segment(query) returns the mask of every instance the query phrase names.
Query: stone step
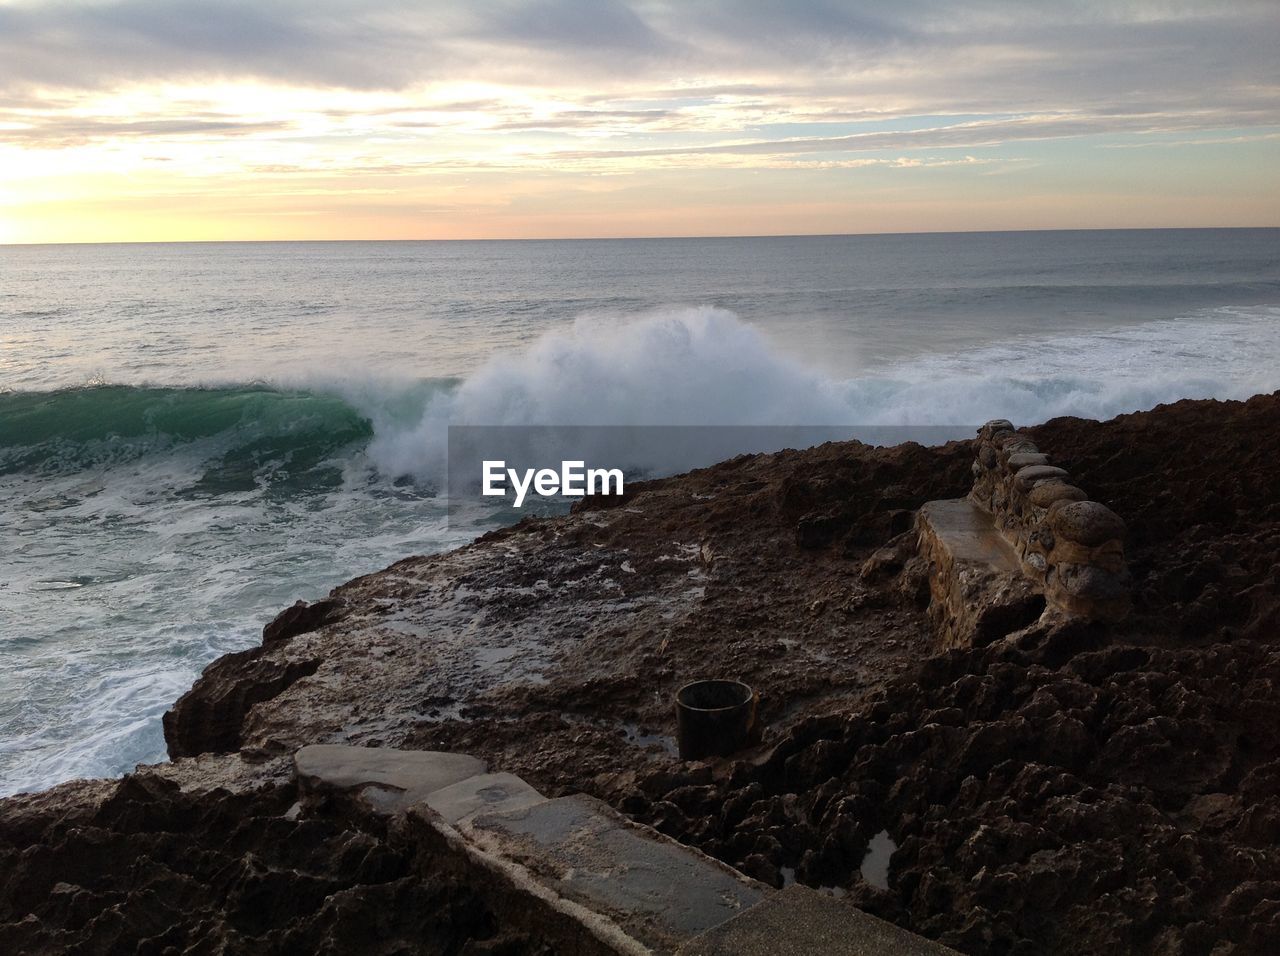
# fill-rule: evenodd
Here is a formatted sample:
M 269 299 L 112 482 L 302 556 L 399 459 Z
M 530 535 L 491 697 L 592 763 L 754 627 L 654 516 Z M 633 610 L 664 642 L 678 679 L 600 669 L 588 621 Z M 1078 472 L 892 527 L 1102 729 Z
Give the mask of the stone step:
M 306 801 L 337 801 L 389 818 L 388 826 L 427 863 L 430 872 L 453 872 L 484 896 L 503 919 L 572 956 L 672 954 L 830 953 L 836 956 L 936 956 L 953 952 L 863 913 L 848 904 L 798 886 L 780 893 L 709 857 L 630 820 L 595 798 L 580 794 L 548 799 L 516 775 L 488 772 L 482 760 L 458 754 L 316 744 L 297 751 L 295 763 Z
M 996 572 L 1020 572 L 1020 565 L 1012 547 L 996 528 L 992 515 L 968 499 L 931 500 L 921 507 L 920 516 L 946 548 L 956 563 L 982 565 Z
M 673 952 L 682 942 L 723 923 L 766 899 L 771 889 L 704 855 L 622 817 L 601 801 L 578 793 L 519 810 L 478 815 L 463 824 L 462 832 L 483 850 L 523 865 L 553 892 L 607 918 L 637 942 L 656 952 Z
M 340 792 L 353 794 L 375 812 L 389 815 L 426 799 L 429 794 L 486 772 L 488 767 L 483 760 L 464 754 L 334 745 L 309 745 L 297 751 L 294 758 L 295 771 L 303 793 Z
M 969 499 L 928 501 L 917 514 L 918 551 L 928 561 L 931 598 L 929 614 L 936 635 L 944 649 L 982 646 L 1036 621 L 1045 609 L 1045 598 L 1039 587 L 1023 574 L 1016 553 L 996 527 L 990 514 Z
M 428 794 L 424 802 L 450 825 L 457 825 L 478 814 L 499 811 L 518 811 L 546 802 L 547 798 L 518 776 L 507 773 L 482 773 Z
M 787 954 L 821 954 L 825 956 L 956 956 L 955 951 L 865 913 L 842 901 L 800 885 L 795 884 L 769 897 L 738 916 L 684 943 L 677 951 L 677 956 L 783 956 Z

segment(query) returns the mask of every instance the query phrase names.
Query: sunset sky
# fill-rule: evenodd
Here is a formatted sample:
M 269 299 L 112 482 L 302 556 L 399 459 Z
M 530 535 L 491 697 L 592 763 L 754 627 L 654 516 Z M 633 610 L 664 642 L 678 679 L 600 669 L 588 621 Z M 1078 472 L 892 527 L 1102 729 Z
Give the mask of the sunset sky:
M 947 0 L 847 3 L 800 0 L 532 0 L 528 2 L 402 2 L 398 0 L 0 0 L 0 242 L 715 235 L 1101 227 L 1280 225 L 1280 2 L 958 2 Z

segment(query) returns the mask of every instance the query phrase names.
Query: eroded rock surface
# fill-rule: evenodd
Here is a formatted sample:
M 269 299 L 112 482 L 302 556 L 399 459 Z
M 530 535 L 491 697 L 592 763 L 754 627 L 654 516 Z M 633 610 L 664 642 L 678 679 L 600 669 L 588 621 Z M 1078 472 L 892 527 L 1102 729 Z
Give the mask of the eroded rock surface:
M 485 908 L 472 889 L 445 875 L 427 876 L 410 848 L 397 844 L 373 821 L 293 817 L 296 789 L 287 781 L 234 793 L 223 789 L 190 791 L 161 775 L 144 772 L 99 785 L 92 796 L 65 786 L 50 791 L 40 812 L 22 812 L 32 801 L 22 798 L 4 800 L 0 817 L 0 952 L 17 954 L 96 953 L 205 953 L 284 954 L 307 953 L 539 953 L 537 943 L 502 931 L 499 917 Z
M 333 951 L 538 953 L 538 941 L 513 937 L 471 892 L 397 845 L 379 814 L 336 804 L 318 818 L 298 817 L 291 755 L 301 745 L 343 743 L 473 753 L 550 796 L 584 790 L 763 881 L 840 888 L 859 906 L 969 954 L 1216 956 L 1280 953 L 1280 688 L 1280 577 L 1280 395 L 1242 403 L 1186 402 L 1104 423 L 1059 419 L 1028 432 L 1080 486 L 1042 476 L 1029 492 L 1041 507 L 1093 497 L 1124 521 L 1134 609 L 1122 623 L 1035 625 L 979 647 L 937 655 L 926 617 L 928 574 L 902 540 L 922 503 L 967 493 L 974 447 L 871 449 L 851 444 L 741 459 L 637 488 L 611 508 L 590 502 L 565 519 L 526 522 L 447 555 L 409 559 L 337 589 L 342 615 L 215 663 L 167 721 L 174 752 L 201 754 L 112 781 L 81 782 L 0 802 L 0 951 Z M 731 762 L 682 765 L 673 757 L 671 693 L 691 676 L 738 676 L 760 690 L 765 743 Z M 896 841 L 885 891 L 859 878 L 865 851 L 880 830 Z
M 968 447 L 875 449 L 849 442 L 806 451 L 744 457 L 682 477 L 634 486 L 626 501 L 590 503 L 562 519 L 527 521 L 448 554 L 405 560 L 335 590 L 340 619 L 216 661 L 166 717 L 166 734 L 173 756 L 240 749 L 266 758 L 312 743 L 351 743 L 474 753 L 554 794 L 571 791 L 594 776 L 675 763 L 673 694 L 680 684 L 700 676 L 728 676 L 746 680 L 760 691 L 762 716 L 775 735 L 808 713 L 847 705 L 930 649 L 922 608 L 890 586 L 862 579 L 861 559 L 902 529 L 902 516 L 932 497 L 963 493 L 968 483 Z M 816 523 L 828 529 L 820 544 L 815 538 Z
M 1277 804 L 1280 648 L 1243 640 L 1206 652 L 1096 647 L 1103 638 L 1078 626 L 1025 635 L 1010 644 L 946 654 L 890 687 L 878 702 L 854 715 L 816 721 L 798 729 L 760 765 L 739 764 L 728 781 L 644 780 L 620 801 L 643 820 L 763 878 L 794 867 L 797 879 L 810 885 L 849 887 L 860 906 L 968 953 L 1272 953 L 1280 950 L 1280 808 Z M 883 829 L 896 841 L 887 892 L 876 890 L 857 876 L 871 837 Z

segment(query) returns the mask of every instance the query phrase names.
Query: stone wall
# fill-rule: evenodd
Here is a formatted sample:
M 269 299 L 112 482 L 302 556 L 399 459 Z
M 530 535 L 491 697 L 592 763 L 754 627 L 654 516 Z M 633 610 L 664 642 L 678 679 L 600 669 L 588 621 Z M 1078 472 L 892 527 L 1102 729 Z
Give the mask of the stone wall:
M 1120 620 L 1130 611 L 1129 582 L 1124 555 L 1125 524 L 1120 517 L 1073 484 L 1066 470 L 1054 466 L 1029 438 L 1014 431 L 1010 421 L 994 420 L 979 429 L 973 466 L 975 481 L 970 497 L 977 505 L 990 512 L 997 528 L 1017 553 L 1024 573 L 1042 586 L 1049 606 L 1073 615 L 1096 620 Z

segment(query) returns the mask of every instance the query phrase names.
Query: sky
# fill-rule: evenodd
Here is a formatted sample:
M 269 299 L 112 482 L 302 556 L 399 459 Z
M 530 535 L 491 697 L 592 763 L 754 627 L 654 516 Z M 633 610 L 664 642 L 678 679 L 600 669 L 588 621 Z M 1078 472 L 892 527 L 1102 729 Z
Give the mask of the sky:
M 1203 2 L 700 0 L 228 0 L 0 0 L 0 243 L 284 239 L 534 238 L 907 232 L 1003 229 L 1280 226 L 1280 1 Z

